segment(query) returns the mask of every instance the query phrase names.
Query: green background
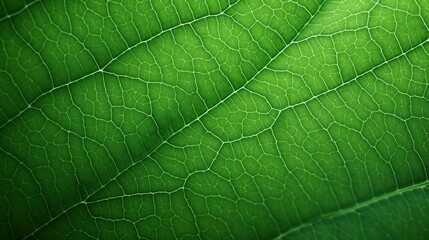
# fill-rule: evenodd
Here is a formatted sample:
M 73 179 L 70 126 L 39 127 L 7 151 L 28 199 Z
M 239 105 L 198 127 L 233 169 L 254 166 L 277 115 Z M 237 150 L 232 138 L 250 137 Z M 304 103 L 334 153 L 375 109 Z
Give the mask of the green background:
M 91 1 L 63 0 L 2 0 L 0 4 L 0 235 L 2 239 L 195 239 L 266 239 L 275 238 L 298 239 L 428 239 L 429 234 L 429 0 L 241 0 L 237 1 L 191 0 L 95 0 Z

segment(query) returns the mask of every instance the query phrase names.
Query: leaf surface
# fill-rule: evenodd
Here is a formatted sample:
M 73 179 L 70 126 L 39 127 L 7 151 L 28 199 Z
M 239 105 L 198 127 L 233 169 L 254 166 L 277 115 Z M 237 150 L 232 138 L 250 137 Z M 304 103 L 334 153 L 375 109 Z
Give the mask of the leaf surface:
M 103 1 L 4 0 L 0 7 L 0 235 L 13 239 L 195 239 L 265 239 L 274 238 L 297 239 L 385 239 L 426 239 L 429 234 L 429 3 L 424 0 L 359 0 L 313 0 L 293 1 L 267 0 Z

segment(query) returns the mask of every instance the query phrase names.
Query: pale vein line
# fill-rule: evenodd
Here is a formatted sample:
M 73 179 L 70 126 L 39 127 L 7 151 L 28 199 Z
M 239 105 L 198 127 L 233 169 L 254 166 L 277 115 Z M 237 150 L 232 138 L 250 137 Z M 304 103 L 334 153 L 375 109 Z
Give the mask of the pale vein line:
M 425 181 L 402 188 L 397 189 L 388 193 L 383 194 L 372 198 L 362 202 L 360 202 L 350 207 L 327 213 L 324 214 L 312 219 L 309 219 L 306 223 L 298 225 L 281 234 L 273 239 L 281 239 L 294 232 L 300 231 L 302 229 L 310 226 L 318 222 L 322 221 L 326 219 L 330 219 L 335 218 L 339 216 L 346 215 L 353 212 L 357 212 L 358 210 L 363 208 L 368 207 L 377 203 L 384 200 L 388 200 L 388 199 L 417 189 L 421 189 L 429 187 L 429 180 L 425 180 Z
M 114 57 L 108 62 L 103 66 L 96 70 L 69 82 L 56 86 L 45 92 L 40 95 L 30 102 L 27 106 L 5 122 L 0 126 L 0 130 L 15 120 L 19 117 L 25 112 L 29 110 L 36 102 L 45 96 L 63 88 L 78 82 L 82 80 L 95 75 L 99 73 L 103 73 L 104 69 L 105 69 L 122 56 L 134 49 L 153 40 L 154 39 L 159 37 L 165 33 L 174 31 L 176 29 L 186 26 L 192 25 L 196 23 L 209 18 L 214 17 L 222 16 L 227 11 L 241 1 L 237 1 L 226 8 L 220 12 L 216 14 L 212 14 L 181 24 L 175 26 L 162 31 L 145 40 L 139 42 L 133 45 Z
M 37 0 L 30 3 L 26 4 L 25 5 L 25 6 L 19 10 L 13 13 L 9 13 L 1 18 L 0 19 L 0 23 L 5 20 L 8 19 L 9 19 L 20 14 L 26 10 L 33 5 L 35 5 L 37 3 L 41 2 L 41 0 Z M 5 5 L 4 0 L 3 1 L 3 6 Z
M 287 106 L 279 110 L 282 112 L 288 109 L 293 108 L 300 105 L 307 104 L 311 101 L 315 99 L 317 99 L 324 95 L 329 94 L 329 93 L 338 91 L 341 88 L 345 86 L 370 73 L 374 73 L 374 71 L 385 65 L 390 63 L 402 57 L 403 57 L 424 45 L 429 42 L 429 39 L 426 39 L 426 40 L 402 53 L 394 57 L 384 61 L 365 71 L 359 74 L 355 77 L 340 84 L 335 87 L 328 90 L 324 92 L 314 95 L 306 100 Z M 276 72 L 280 72 L 282 71 L 274 70 L 272 71 Z

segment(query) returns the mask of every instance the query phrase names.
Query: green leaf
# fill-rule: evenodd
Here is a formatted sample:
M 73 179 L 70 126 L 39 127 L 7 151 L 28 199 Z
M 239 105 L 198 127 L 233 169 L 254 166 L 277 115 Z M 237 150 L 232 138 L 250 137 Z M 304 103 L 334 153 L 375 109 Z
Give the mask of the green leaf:
M 172 239 L 176 238 L 231 239 L 283 238 L 288 239 L 387 239 L 428 239 L 429 232 L 429 1 L 423 0 L 229 0 L 181 0 L 105 1 L 3 0 L 0 5 L 0 236 L 5 239 Z

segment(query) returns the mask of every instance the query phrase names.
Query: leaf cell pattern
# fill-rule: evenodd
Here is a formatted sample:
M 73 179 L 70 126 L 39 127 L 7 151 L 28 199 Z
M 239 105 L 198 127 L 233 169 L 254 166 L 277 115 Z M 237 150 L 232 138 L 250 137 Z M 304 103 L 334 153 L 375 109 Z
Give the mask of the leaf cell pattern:
M 0 235 L 8 239 L 300 239 L 410 239 L 426 239 L 429 234 L 429 2 L 424 0 L 179 0 L 104 1 L 3 0 L 0 5 Z

